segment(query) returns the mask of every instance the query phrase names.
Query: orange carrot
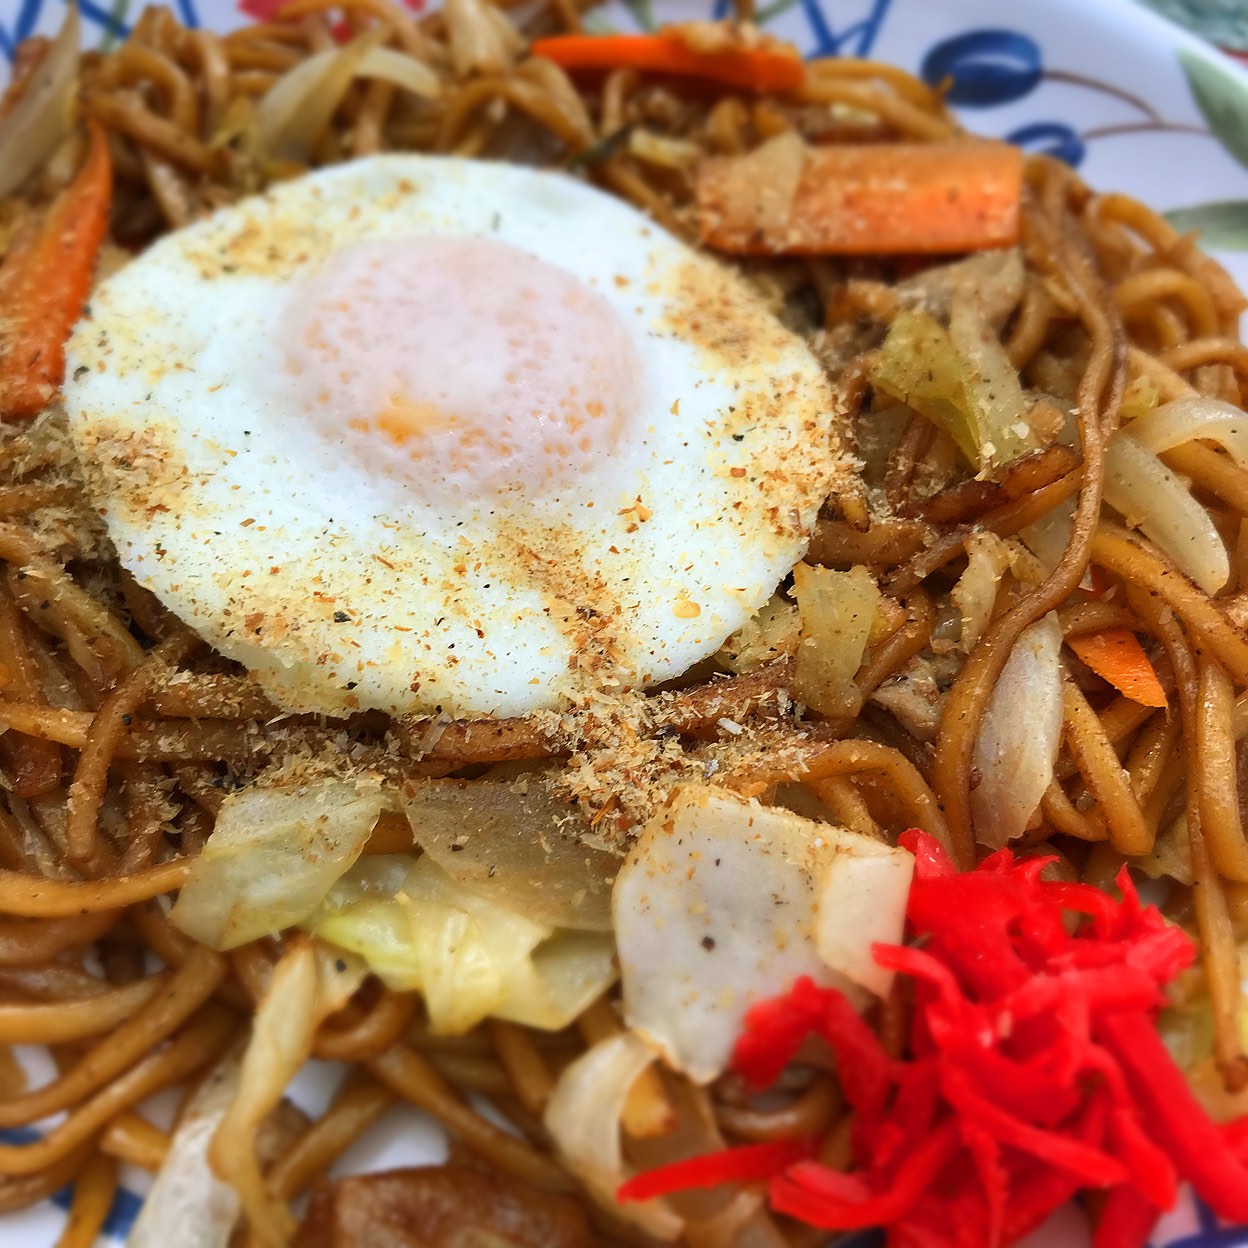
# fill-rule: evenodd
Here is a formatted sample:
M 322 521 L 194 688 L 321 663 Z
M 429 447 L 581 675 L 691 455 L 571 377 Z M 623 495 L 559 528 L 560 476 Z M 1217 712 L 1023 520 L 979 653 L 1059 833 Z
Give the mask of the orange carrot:
M 683 40 L 677 31 L 662 31 L 650 34 L 604 35 L 599 36 L 572 34 L 540 39 L 532 43 L 532 53 L 571 71 L 582 70 L 607 71 L 626 68 L 649 72 L 715 81 L 757 93 L 776 93 L 794 90 L 804 81 L 805 67 L 797 53 L 785 45 L 700 52 Z
M 1154 669 L 1136 635 L 1128 629 L 1115 627 L 1094 633 L 1067 638 L 1067 644 L 1086 665 L 1127 697 L 1145 706 L 1160 708 L 1167 706 L 1167 697 Z
M 65 341 L 83 309 L 92 281 L 95 262 L 106 231 L 112 184 L 111 161 L 104 130 L 91 121 L 88 151 L 81 170 L 45 213 L 14 241 L 0 268 L 0 419 L 27 420 L 46 408 L 63 380 Z
M 1018 240 L 1023 158 L 1018 148 L 999 142 L 950 141 L 921 144 L 900 143 L 807 147 L 794 135 L 782 135 L 746 155 L 706 159 L 699 168 L 696 187 L 701 240 L 715 248 L 737 254 L 803 254 L 956 253 L 1011 245 Z

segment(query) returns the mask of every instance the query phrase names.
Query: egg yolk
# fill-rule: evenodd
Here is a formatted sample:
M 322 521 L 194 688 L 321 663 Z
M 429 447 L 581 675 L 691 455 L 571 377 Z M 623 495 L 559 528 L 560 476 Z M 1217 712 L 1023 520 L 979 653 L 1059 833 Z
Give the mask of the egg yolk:
M 310 425 L 353 456 L 364 472 L 394 476 L 429 498 L 473 498 L 556 489 L 580 477 L 588 464 L 617 450 L 640 419 L 641 371 L 637 351 L 620 318 L 605 298 L 571 273 L 509 244 L 490 239 L 429 237 L 371 241 L 346 248 L 292 288 L 282 328 L 287 378 Z

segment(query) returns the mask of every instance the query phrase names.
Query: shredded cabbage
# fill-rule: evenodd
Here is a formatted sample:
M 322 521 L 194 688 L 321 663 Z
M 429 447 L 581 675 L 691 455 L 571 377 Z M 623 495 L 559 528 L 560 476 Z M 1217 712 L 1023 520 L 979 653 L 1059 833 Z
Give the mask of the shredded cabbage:
M 840 988 L 861 1005 L 888 991 L 892 978 L 871 956 L 872 943 L 900 941 L 913 861 L 908 853 L 830 824 L 816 822 L 781 807 L 766 807 L 712 786 L 685 785 L 642 830 L 617 879 L 613 900 L 626 1020 L 676 1068 L 703 1084 L 724 1071 L 750 1004 L 788 989 L 801 975 Z
M 924 311 L 902 311 L 893 322 L 870 375 L 873 386 L 920 413 L 949 435 L 972 466 L 980 471 L 995 468 L 1040 447 L 1025 414 L 1028 406 L 1016 373 L 1000 345 L 998 337 L 971 299 L 954 299 L 948 331 Z
M 461 887 L 548 926 L 593 931 L 610 931 L 610 887 L 618 862 L 612 855 L 583 845 L 579 835 L 590 830 L 582 815 L 554 796 L 538 776 L 512 780 L 420 780 L 406 787 L 401 800 L 417 844 Z
M 1226 1123 L 1248 1114 L 1248 1088 L 1233 1093 L 1226 1088 L 1214 1057 L 1214 1018 L 1203 975 L 1190 971 L 1178 981 L 1180 991 L 1177 1001 L 1161 1012 L 1157 1026 L 1175 1061 L 1186 1073 L 1193 1092 L 1214 1121 Z M 1241 1006 L 1239 1017 L 1240 1033 L 1243 1046 L 1248 1050 L 1248 1006 Z M 1248 944 L 1239 947 L 1239 965 L 1248 967 Z
M 974 765 L 980 781 L 971 791 L 971 811 L 977 841 L 998 849 L 1025 831 L 1053 777 L 1053 770 L 1061 740 L 1062 710 L 1060 653 L 1063 635 L 1052 613 L 1029 627 L 1018 639 L 992 691 L 974 750 Z
M 500 903 L 497 898 L 485 899 L 457 884 L 427 855 L 418 859 L 397 855 L 364 859 L 336 884 L 321 911 L 308 925 L 320 938 L 360 955 L 374 973 L 393 989 L 419 991 L 424 996 L 432 1030 L 446 1034 L 462 1034 L 490 1015 L 553 1031 L 566 1026 L 615 981 L 614 942 L 606 933 L 558 931 Z
M 1126 430 L 1118 430 L 1110 440 L 1105 459 L 1104 499 L 1122 514 L 1127 524 L 1144 532 L 1207 594 L 1215 594 L 1224 587 L 1230 575 L 1229 555 L 1208 511 L 1194 499 L 1182 480 Z
M 1145 857 L 1133 859 L 1131 865 L 1152 879 L 1170 878 L 1190 887 L 1194 882 L 1186 815 L 1180 815 L 1169 827 L 1162 829 L 1155 840 L 1152 852 Z
M 202 943 L 224 951 L 296 925 L 314 913 L 336 881 L 356 861 L 382 810 L 391 806 L 395 799 L 376 780 L 325 778 L 299 788 L 253 787 L 226 797 L 213 829 L 169 916 L 176 926 Z

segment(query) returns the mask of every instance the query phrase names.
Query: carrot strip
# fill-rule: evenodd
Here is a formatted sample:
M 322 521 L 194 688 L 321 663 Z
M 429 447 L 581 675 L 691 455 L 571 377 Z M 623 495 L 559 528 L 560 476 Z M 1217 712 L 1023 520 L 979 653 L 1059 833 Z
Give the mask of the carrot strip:
M 682 40 L 678 34 L 661 32 L 652 34 L 607 35 L 600 36 L 572 34 L 541 39 L 532 43 L 532 54 L 551 61 L 566 70 L 608 71 L 622 68 L 716 81 L 758 93 L 780 93 L 796 89 L 805 79 L 805 67 L 796 52 L 774 48 L 754 48 L 708 53 L 699 52 Z
M 34 226 L 17 237 L 0 267 L 0 306 L 3 310 L 3 323 L 0 327 L 0 419 L 28 420 L 47 407 L 64 377 L 64 343 L 83 309 L 92 282 L 95 262 L 107 228 L 112 182 L 111 161 L 103 129 L 91 121 L 89 147 L 81 170 Z
M 935 254 L 964 252 L 1012 245 L 1018 238 L 1024 154 L 1005 143 L 959 141 L 912 144 L 898 143 L 794 148 L 794 136 L 782 136 L 746 155 L 710 158 L 699 165 L 696 190 L 700 238 L 715 249 L 736 254 Z
M 1159 708 L 1167 706 L 1167 697 L 1153 667 L 1136 635 L 1127 628 L 1109 628 L 1099 632 L 1066 638 L 1067 644 L 1086 665 L 1127 697 L 1145 706 Z

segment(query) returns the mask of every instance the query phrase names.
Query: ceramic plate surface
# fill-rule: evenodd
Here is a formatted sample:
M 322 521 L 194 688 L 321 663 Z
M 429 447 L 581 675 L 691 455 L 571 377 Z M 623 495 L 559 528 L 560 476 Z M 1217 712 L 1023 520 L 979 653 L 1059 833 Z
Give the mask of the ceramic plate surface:
M 760 0 L 759 21 L 809 55 L 870 56 L 897 64 L 935 84 L 952 79 L 951 97 L 969 128 L 1066 159 L 1095 187 L 1125 191 L 1166 212 L 1181 230 L 1201 228 L 1207 245 L 1248 285 L 1248 76 L 1202 41 L 1127 0 L 839 0 Z M 342 1159 L 341 1169 L 354 1171 L 441 1160 L 446 1150 L 438 1128 L 412 1113 L 396 1111 Z M 1161 1224 L 1150 1248 L 1248 1248 L 1248 1227 L 1224 1227 L 1188 1196 Z M 618 29 L 634 29 L 726 11 L 725 0 L 631 0 L 612 4 L 593 20 Z M 16 44 L 32 33 L 54 33 L 62 20 L 65 0 L 0 0 L 0 81 Z M 167 0 L 184 23 L 222 30 L 271 16 L 282 0 Z M 26 1213 L 0 1218 L 0 1244 L 7 1248 L 51 1248 L 62 1230 L 67 1193 Z M 87 40 L 99 46 L 122 38 L 141 5 L 123 0 L 79 0 Z M 1027 1241 L 1027 1248 L 1089 1248 L 1083 1214 L 1072 1207 Z M 145 1176 L 129 1170 L 100 1245 L 121 1244 L 140 1204 Z M 323 1110 L 338 1072 L 331 1066 L 313 1063 L 294 1087 L 295 1099 L 314 1114 Z M 870 1234 L 839 1241 L 839 1248 L 866 1248 L 881 1241 Z M 0 1131 L 0 1140 L 17 1144 L 33 1138 L 35 1130 Z M 31 1063 L 51 1074 L 46 1058 L 32 1052 Z

